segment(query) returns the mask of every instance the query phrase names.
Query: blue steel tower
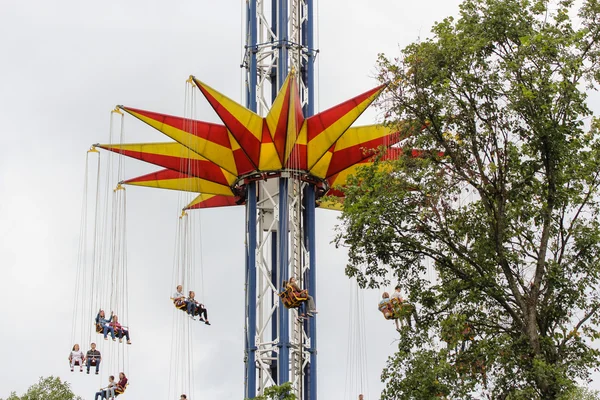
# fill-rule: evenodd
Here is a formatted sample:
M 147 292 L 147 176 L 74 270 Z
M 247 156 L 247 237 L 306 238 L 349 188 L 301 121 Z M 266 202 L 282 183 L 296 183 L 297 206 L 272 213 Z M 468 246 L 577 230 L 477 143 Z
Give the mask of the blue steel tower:
M 296 311 L 289 312 L 281 305 L 277 295 L 283 281 L 294 275 L 316 300 L 315 209 L 315 185 L 297 178 L 291 173 L 284 171 L 278 178 L 247 183 L 246 294 L 246 319 L 245 362 L 246 397 L 252 398 L 266 387 L 291 381 L 298 399 L 317 399 L 317 318 L 312 318 L 305 322 L 298 322 Z M 266 114 L 290 71 L 295 73 L 304 117 L 314 115 L 314 64 L 317 51 L 314 46 L 314 22 L 313 0 L 271 0 L 270 4 L 262 0 L 249 0 L 247 4 L 245 60 L 246 76 L 246 106 L 260 115 Z

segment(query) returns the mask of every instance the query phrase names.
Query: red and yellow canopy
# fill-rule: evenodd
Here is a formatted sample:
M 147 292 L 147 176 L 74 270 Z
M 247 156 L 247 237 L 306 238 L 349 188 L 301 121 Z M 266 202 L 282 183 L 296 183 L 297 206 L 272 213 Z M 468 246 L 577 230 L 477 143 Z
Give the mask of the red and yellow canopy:
M 399 131 L 380 125 L 355 127 L 351 126 L 362 113 L 376 98 L 385 87 L 379 86 L 318 114 L 305 118 L 302 111 L 295 74 L 290 72 L 266 118 L 260 116 L 193 77 L 191 79 L 204 95 L 223 123 L 222 125 L 167 115 L 123 106 L 119 108 L 170 137 L 175 142 L 110 145 L 97 145 L 98 147 L 161 166 L 162 170 L 122 182 L 131 185 L 196 192 L 200 194 L 185 209 L 230 206 L 243 203 L 234 185 L 246 176 L 276 173 L 283 170 L 296 170 L 323 182 L 330 188 L 345 185 L 347 176 L 359 165 L 371 162 L 373 156 L 381 146 L 390 147 L 409 135 L 412 129 L 408 124 Z M 339 191 L 329 189 L 328 195 L 341 195 Z M 338 208 L 330 203 L 322 203 L 321 207 Z

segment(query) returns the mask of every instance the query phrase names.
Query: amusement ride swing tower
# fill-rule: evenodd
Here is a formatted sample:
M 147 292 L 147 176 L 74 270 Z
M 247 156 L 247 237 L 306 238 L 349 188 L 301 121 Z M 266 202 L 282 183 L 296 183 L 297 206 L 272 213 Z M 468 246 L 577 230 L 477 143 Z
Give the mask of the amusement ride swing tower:
M 299 321 L 296 309 L 285 309 L 279 296 L 284 289 L 282 282 L 293 276 L 316 300 L 315 207 L 339 209 L 341 203 L 319 200 L 322 196 L 343 197 L 338 189 L 360 165 L 368 164 L 381 146 L 390 147 L 408 134 L 409 126 L 402 133 L 380 125 L 352 127 L 353 123 L 385 88 L 379 86 L 318 114 L 314 114 L 314 62 L 317 51 L 314 47 L 313 26 L 313 0 L 271 0 L 270 7 L 262 0 L 247 0 L 244 67 L 246 71 L 246 108 L 192 76 L 190 80 L 204 95 L 224 124 L 215 124 L 122 106 L 117 107 L 175 140 L 167 143 L 109 144 L 96 146 L 164 167 L 160 171 L 121 182 L 132 185 L 197 192 L 198 196 L 184 209 L 194 209 L 242 205 L 246 206 L 245 315 L 245 397 L 253 398 L 269 386 L 291 382 L 298 399 L 313 400 L 317 398 L 317 316 Z M 383 157 L 394 157 L 397 152 L 389 151 Z
M 303 178 L 297 151 L 289 157 L 288 166 L 271 179 L 254 181 L 247 184 L 246 254 L 245 395 L 251 398 L 270 385 L 291 381 L 298 399 L 317 399 L 317 342 L 316 317 L 304 323 L 289 317 L 289 313 L 278 299 L 278 291 L 284 289 L 279 284 L 293 276 L 316 298 L 315 218 L 315 184 Z M 264 0 L 250 0 L 247 4 L 247 22 L 244 64 L 246 71 L 246 107 L 264 116 L 272 105 L 290 70 L 292 75 L 292 97 L 298 92 L 293 109 L 288 104 L 288 111 L 297 112 L 300 107 L 303 116 L 312 116 L 314 112 L 314 63 L 316 54 L 313 23 L 314 19 L 313 0 L 272 0 L 269 14 Z

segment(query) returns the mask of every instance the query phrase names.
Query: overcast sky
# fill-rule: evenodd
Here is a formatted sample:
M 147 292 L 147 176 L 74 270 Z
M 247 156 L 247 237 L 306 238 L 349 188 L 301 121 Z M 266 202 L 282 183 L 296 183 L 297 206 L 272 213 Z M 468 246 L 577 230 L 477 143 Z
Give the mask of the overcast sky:
M 117 104 L 183 116 L 185 79 L 191 74 L 241 103 L 242 1 L 132 0 L 94 2 L 69 0 L 2 0 L 0 7 L 0 108 L 1 122 L 0 173 L 0 317 L 3 322 L 0 338 L 0 397 L 6 397 L 13 390 L 21 394 L 41 376 L 56 375 L 71 382 L 76 393 L 89 400 L 105 380 L 108 369 L 99 377 L 70 373 L 66 361 L 71 345 L 71 318 L 78 250 L 79 220 L 85 153 L 91 144 L 108 140 L 109 112 Z M 176 192 L 129 188 L 128 197 L 129 322 L 133 344 L 129 349 L 129 399 L 168 399 L 172 307 L 169 301 L 176 219 L 180 211 Z M 317 0 L 318 22 L 317 111 L 327 108 L 378 85 L 374 78 L 376 54 L 398 55 L 401 47 L 428 35 L 433 22 L 457 13 L 459 0 L 400 1 L 396 0 Z M 193 326 L 196 399 L 243 399 L 243 348 L 244 210 L 240 207 L 202 211 L 203 297 L 211 314 L 212 327 Z M 346 382 L 346 351 L 348 339 L 349 283 L 343 272 L 347 254 L 331 245 L 337 213 L 317 210 L 317 235 L 319 334 L 319 399 L 342 399 Z M 368 381 L 368 399 L 377 398 L 382 388 L 379 377 L 387 357 L 394 352 L 396 332 L 376 309 L 380 291 L 365 292 Z M 125 142 L 164 141 L 163 137 L 132 118 L 126 118 Z M 126 165 L 127 178 L 155 169 L 130 159 Z M 378 111 L 370 109 L 360 120 L 361 125 L 378 121 Z M 216 117 L 206 105 L 200 119 L 215 121 Z M 113 343 L 102 344 L 101 350 L 108 354 Z

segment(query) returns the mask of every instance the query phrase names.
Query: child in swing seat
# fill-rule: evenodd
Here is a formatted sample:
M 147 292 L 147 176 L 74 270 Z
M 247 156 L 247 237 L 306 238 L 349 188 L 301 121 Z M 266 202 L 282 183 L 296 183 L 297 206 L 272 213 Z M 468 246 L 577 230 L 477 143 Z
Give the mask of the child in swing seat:
M 81 373 L 83 370 L 83 364 L 85 357 L 78 344 L 75 344 L 73 347 L 68 359 L 69 359 L 71 370 L 72 373 L 74 370 L 74 366 L 79 364 Z

